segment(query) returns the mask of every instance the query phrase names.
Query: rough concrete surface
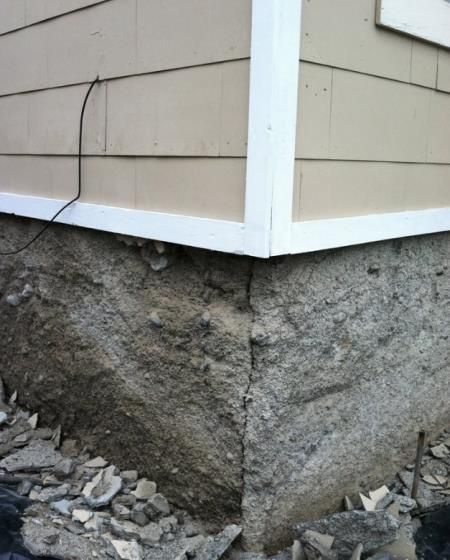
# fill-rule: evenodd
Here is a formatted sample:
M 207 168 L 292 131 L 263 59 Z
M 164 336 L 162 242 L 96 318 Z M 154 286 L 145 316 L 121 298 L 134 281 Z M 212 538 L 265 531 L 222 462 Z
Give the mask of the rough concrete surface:
M 243 505 L 244 535 L 253 546 L 265 535 L 266 544 L 275 544 L 278 538 L 288 539 L 291 534 L 290 520 L 307 520 L 335 510 L 341 505 L 343 496 L 389 479 L 404 460 L 413 456 L 418 429 L 423 428 L 432 433 L 450 422 L 450 370 L 450 235 L 445 234 L 398 240 L 259 263 L 253 274 L 251 297 L 260 344 L 253 345 L 253 366 L 245 445 L 245 489 Z
M 242 488 L 242 442 L 244 423 L 243 397 L 247 389 L 251 365 L 250 338 L 251 319 L 247 293 L 250 262 L 236 257 L 174 248 L 168 255 L 169 267 L 156 273 L 149 264 L 150 258 L 157 258 L 150 246 L 128 247 L 111 234 L 55 225 L 30 249 L 16 257 L 0 257 L 1 328 L 0 368 L 9 389 L 18 389 L 20 401 L 39 411 L 46 421 L 62 424 L 65 431 L 92 445 L 109 460 L 138 470 L 156 481 L 164 494 L 176 503 L 207 513 L 208 519 L 218 525 L 239 519 Z M 19 247 L 41 227 L 41 223 L 1 216 L 0 222 L 0 246 Z M 14 306 L 7 302 L 8 296 L 20 294 L 28 283 L 34 293 Z M 209 309 L 212 324 L 206 326 L 202 316 Z M 154 315 L 159 317 L 161 327 L 154 324 Z
M 418 427 L 433 432 L 448 424 L 450 387 L 449 311 L 450 307 L 450 237 L 447 233 L 305 255 L 260 260 L 171 246 L 162 265 L 151 242 L 142 248 L 125 245 L 113 235 L 57 225 L 23 255 L 0 259 L 1 338 L 0 367 L 9 390 L 18 389 L 19 399 L 54 424 L 62 422 L 64 431 L 90 444 L 111 461 L 136 469 L 155 480 L 168 498 L 217 525 L 225 522 L 243 522 L 245 544 L 255 550 L 287 544 L 292 538 L 292 523 L 337 510 L 344 494 L 354 495 L 359 489 L 387 480 L 413 452 Z M 0 217 L 0 248 L 21 245 L 41 224 L 8 217 Z

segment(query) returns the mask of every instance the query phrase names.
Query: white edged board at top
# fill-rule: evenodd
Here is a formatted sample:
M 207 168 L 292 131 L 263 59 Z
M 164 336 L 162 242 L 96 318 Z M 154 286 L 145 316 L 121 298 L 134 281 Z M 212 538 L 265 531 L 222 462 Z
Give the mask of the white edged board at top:
M 432 42 L 445 47 L 450 48 L 450 0 L 378 0 L 377 5 L 377 23 L 382 26 L 428 41 Z

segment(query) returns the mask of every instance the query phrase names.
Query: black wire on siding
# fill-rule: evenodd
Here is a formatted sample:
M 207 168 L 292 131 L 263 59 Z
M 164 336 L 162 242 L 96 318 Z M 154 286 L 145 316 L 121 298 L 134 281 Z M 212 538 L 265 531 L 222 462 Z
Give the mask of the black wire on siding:
M 7 256 L 16 255 L 25 250 L 33 244 L 50 226 L 63 211 L 79 199 L 81 195 L 82 185 L 81 173 L 82 151 L 82 140 L 84 117 L 85 110 L 88 99 L 93 88 L 99 80 L 98 76 L 90 85 L 84 99 L 80 116 L 79 129 L 78 158 L 78 189 L 77 194 L 73 199 L 68 202 L 59 210 L 56 213 L 35 236 L 19 249 L 11 251 L 0 252 L 0 256 Z

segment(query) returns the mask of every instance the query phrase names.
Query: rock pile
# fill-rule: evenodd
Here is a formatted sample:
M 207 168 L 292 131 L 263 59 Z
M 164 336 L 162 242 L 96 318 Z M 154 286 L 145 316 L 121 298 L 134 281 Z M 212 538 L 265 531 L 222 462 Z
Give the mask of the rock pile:
M 76 440 L 62 440 L 61 428 L 52 429 L 40 427 L 38 415 L 20 409 L 16 404 L 16 392 L 7 401 L 0 379 L 0 486 L 8 486 L 28 504 L 23 519 L 22 533 L 24 545 L 34 555 L 69 560 L 93 559 L 140 560 L 268 560 L 268 556 L 241 551 L 235 546 L 242 529 L 232 524 L 215 536 L 207 536 L 201 526 L 184 511 L 178 510 L 159 492 L 156 483 L 140 476 L 136 470 L 121 470 L 100 456 L 91 457 L 86 449 L 79 449 Z M 343 511 L 319 520 L 297 524 L 293 529 L 293 546 L 273 556 L 271 560 L 360 560 L 361 556 L 375 560 L 413 560 L 417 558 L 414 536 L 421 525 L 421 516 L 438 508 L 450 505 L 450 433 L 444 432 L 439 439 L 431 443 L 422 460 L 417 499 L 411 499 L 414 464 L 407 465 L 390 485 L 355 497 L 344 497 Z
M 142 477 L 134 470 L 120 470 L 101 457 L 90 457 L 86 450 L 79 450 L 75 441 L 70 440 L 62 441 L 60 426 L 55 430 L 40 427 L 37 414 L 32 415 L 16 406 L 17 393 L 7 401 L 0 381 L 0 483 L 14 488 L 16 493 L 30 501 L 23 518 L 22 534 L 25 547 L 34 555 L 57 558 L 63 560 L 80 560 L 109 558 L 120 560 L 186 560 L 193 558 L 200 560 L 219 560 L 242 531 L 233 524 L 215 537 L 203 535 L 200 527 L 183 511 L 176 510 L 158 490 L 154 482 Z

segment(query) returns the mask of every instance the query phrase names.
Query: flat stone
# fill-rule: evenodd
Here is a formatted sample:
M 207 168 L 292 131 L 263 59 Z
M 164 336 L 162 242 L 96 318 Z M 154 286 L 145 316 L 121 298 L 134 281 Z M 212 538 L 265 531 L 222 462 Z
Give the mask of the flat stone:
M 138 471 L 134 470 L 128 470 L 126 471 L 121 471 L 120 475 L 125 483 L 127 484 L 136 482 L 138 479 Z
M 28 422 L 31 427 L 33 430 L 37 428 L 38 420 L 38 413 L 34 413 L 28 420 Z
M 110 527 L 112 534 L 122 539 L 132 539 L 139 540 L 141 535 L 139 527 L 133 523 L 129 521 L 119 521 L 112 517 Z
M 149 498 L 145 507 L 145 511 L 153 510 L 157 515 L 170 515 L 171 511 L 170 505 L 166 498 L 162 494 L 158 493 L 153 495 Z
M 162 531 L 158 524 L 154 523 L 155 522 L 151 522 L 144 527 L 140 529 L 140 534 L 139 532 L 141 542 L 146 545 L 151 546 L 159 542 L 162 535 Z
M 144 478 L 138 481 L 136 489 L 130 493 L 133 495 L 139 500 L 147 500 L 153 496 L 156 493 L 157 487 L 156 483 L 148 480 Z
M 86 501 L 91 508 L 95 508 L 102 507 L 109 504 L 122 488 L 122 479 L 118 476 L 114 476 L 115 466 L 111 465 L 97 474 L 92 481 L 87 483 L 82 492 L 85 497 Z
M 449 449 L 444 444 L 440 444 L 440 445 L 435 446 L 430 449 L 430 452 L 435 458 L 442 459 L 448 456 L 449 454 Z
M 72 512 L 72 519 L 76 521 L 78 521 L 83 524 L 87 522 L 92 518 L 93 514 L 93 512 L 87 510 L 79 509 L 74 509 Z
M 65 497 L 69 493 L 70 489 L 70 485 L 64 484 L 60 486 L 44 488 L 44 489 L 40 491 L 36 499 L 37 501 L 45 503 L 57 502 Z
M 112 510 L 115 518 L 119 520 L 128 520 L 130 519 L 131 511 L 129 508 L 122 504 L 118 503 L 114 503 L 112 507 Z
M 220 533 L 211 540 L 205 543 L 205 544 L 197 553 L 195 557 L 196 560 L 219 560 L 230 547 L 234 541 L 240 534 L 242 530 L 238 525 L 229 525 Z
M 61 454 L 55 448 L 51 442 L 37 439 L 39 440 L 32 440 L 28 446 L 14 453 L 0 461 L 0 468 L 7 470 L 8 472 L 27 471 L 38 471 L 42 469 L 55 466 L 62 458 Z
M 63 499 L 58 501 L 50 503 L 51 508 L 55 511 L 66 517 L 71 517 L 71 509 L 70 509 L 73 504 L 72 500 Z
M 369 553 L 397 539 L 400 525 L 400 521 L 384 510 L 370 512 L 364 511 L 355 511 L 338 513 L 316 521 L 300 523 L 295 528 L 296 537 L 301 538 L 305 531 L 310 530 L 336 537 L 332 548 L 340 555 L 351 555 L 358 543 L 363 543 L 365 553 Z
M 105 459 L 100 456 L 97 457 L 86 462 L 83 466 L 87 468 L 102 468 L 106 467 L 108 463 Z
M 149 519 L 145 513 L 144 509 L 146 505 L 147 504 L 141 503 L 136 504 L 136 505 L 133 509 L 130 514 L 130 518 L 133 522 L 142 527 L 143 526 L 147 525 L 149 523 Z
M 92 516 L 88 521 L 84 523 L 84 528 L 88 531 L 100 532 L 103 526 L 104 520 L 104 518 L 100 516 L 101 515 L 95 512 L 94 512 Z
M 111 543 L 115 550 L 121 560 L 142 560 L 142 550 L 138 543 L 135 541 L 112 540 Z

